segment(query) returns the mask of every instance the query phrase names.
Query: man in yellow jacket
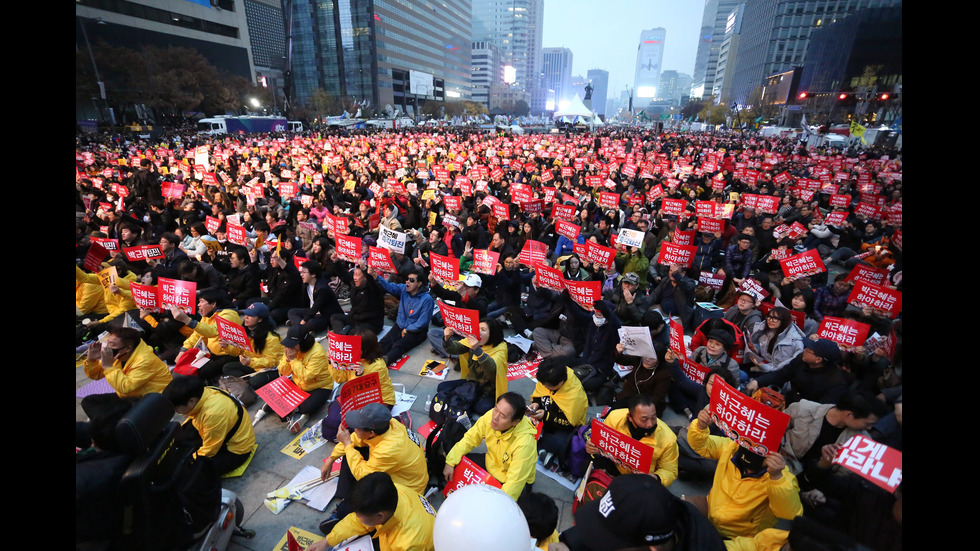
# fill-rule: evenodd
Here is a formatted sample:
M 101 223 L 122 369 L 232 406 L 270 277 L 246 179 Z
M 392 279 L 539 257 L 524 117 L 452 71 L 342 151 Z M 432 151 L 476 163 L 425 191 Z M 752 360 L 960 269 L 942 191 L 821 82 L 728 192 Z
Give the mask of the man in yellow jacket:
M 334 460 L 343 457 L 336 496 L 344 501 L 339 504 L 335 513 L 335 518 L 342 518 L 352 511 L 347 501 L 355 482 L 374 472 L 385 472 L 398 484 L 419 494 L 424 493 L 429 478 L 425 457 L 421 447 L 411 439 L 405 426 L 391 416 L 391 412 L 384 404 L 373 403 L 347 413 L 345 420 L 347 428 L 338 431 L 337 436 L 338 443 L 334 448 L 328 460 L 323 463 L 321 473 L 323 480 L 328 477 Z
M 465 434 L 447 455 L 444 476 L 449 480 L 463 456 L 468 454 L 482 442 L 486 441 L 487 453 L 485 457 L 481 454 L 472 454 L 468 456 L 502 484 L 502 490 L 516 501 L 524 491 L 529 491 L 535 479 L 536 453 L 535 428 L 525 416 L 526 402 L 522 396 L 514 392 L 506 392 L 499 397 L 494 407 L 480 418 Z
M 790 520 L 803 514 L 797 481 L 780 454 L 773 452 L 764 458 L 740 447 L 737 442 L 723 437 L 711 436 L 709 430 L 712 419 L 709 411 L 706 407 L 688 427 L 688 440 L 694 450 L 704 457 L 716 459 L 718 463 L 711 489 L 706 501 L 709 520 L 725 538 L 751 537 L 764 530 L 775 527 L 778 518 Z
M 663 486 L 667 487 L 675 481 L 678 475 L 678 463 L 679 453 L 676 434 L 658 417 L 653 397 L 637 393 L 629 398 L 625 409 L 617 409 L 610 412 L 604 421 L 605 425 L 646 445 L 653 449 L 653 455 L 648 474 L 660 481 Z M 602 451 L 591 442 L 586 440 L 586 452 L 593 455 L 594 466 L 605 470 L 614 476 L 635 472 L 631 468 L 599 455 Z
M 350 498 L 354 512 L 347 515 L 332 528 L 325 539 L 312 544 L 306 551 L 325 551 L 353 537 L 364 535 L 374 531 L 373 539 L 377 537 L 380 551 L 434 551 L 433 534 L 435 510 L 421 494 L 394 482 L 387 473 L 373 472 L 357 482 Z
M 572 437 L 577 429 L 585 423 L 588 404 L 588 398 L 580 381 L 568 365 L 572 359 L 566 356 L 546 358 L 538 367 L 537 376 L 538 382 L 531 396 L 531 400 L 529 417 L 544 424 L 538 444 L 539 450 L 548 454 L 543 464 L 550 463 L 552 456 L 556 458 L 561 469 L 568 470 L 567 460 Z
M 163 396 L 173 404 L 177 413 L 187 416 L 188 422 L 183 423 L 181 437 L 189 439 L 200 440 L 201 444 L 194 456 L 211 458 L 216 472 L 219 476 L 235 470 L 247 460 L 256 444 L 255 435 L 243 406 L 227 393 L 214 387 L 205 387 L 203 380 L 199 377 L 189 376 L 178 376 L 163 390 Z M 191 430 L 196 429 L 197 439 Z
M 218 289 L 203 290 L 198 300 L 197 313 L 202 317 L 199 321 L 193 319 L 186 313 L 176 308 L 171 309 L 172 316 L 177 321 L 183 323 L 195 331 L 185 340 L 181 350 L 188 350 L 196 346 L 203 340 L 212 358 L 198 370 L 197 375 L 213 383 L 222 373 L 224 365 L 236 361 L 243 352 L 240 348 L 230 345 L 221 341 L 218 336 L 217 322 L 215 318 L 220 317 L 241 326 L 242 321 L 238 311 L 222 307 L 228 302 L 228 296 L 226 291 Z
M 105 378 L 120 398 L 138 398 L 152 392 L 161 392 L 172 380 L 171 374 L 167 366 L 140 337 L 140 333 L 136 329 L 125 327 L 109 329 L 109 335 L 104 345 L 97 341 L 89 347 L 84 365 L 84 373 L 93 380 Z M 85 399 L 81 407 L 85 408 Z

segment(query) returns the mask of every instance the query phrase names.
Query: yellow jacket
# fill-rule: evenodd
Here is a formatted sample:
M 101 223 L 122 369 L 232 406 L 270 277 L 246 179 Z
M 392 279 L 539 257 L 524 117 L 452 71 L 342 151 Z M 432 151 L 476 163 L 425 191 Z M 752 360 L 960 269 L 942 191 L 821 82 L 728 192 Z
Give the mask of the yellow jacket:
M 219 451 L 227 435 L 238 419 L 238 408 L 236 402 L 218 390 L 210 387 L 205 387 L 203 395 L 187 417 L 202 437 L 203 444 L 196 452 L 197 456 L 214 457 Z M 233 453 L 241 455 L 251 453 L 255 443 L 255 436 L 248 414 L 243 408 L 243 418 L 236 432 L 228 441 L 228 450 Z
M 495 388 L 495 399 L 507 391 L 508 384 L 507 377 L 507 342 L 502 342 L 495 346 L 488 345 L 481 348 L 484 354 L 492 360 L 493 375 Z M 489 361 L 482 361 L 473 354 L 472 350 L 461 344 L 451 346 L 453 354 L 459 354 L 459 365 L 462 379 L 473 380 L 483 386 L 483 377 L 479 372 L 488 371 L 491 365 Z M 470 358 L 474 358 L 474 363 L 478 366 L 471 377 L 470 373 Z
M 731 460 L 739 447 L 737 443 L 729 439 L 710 435 L 709 429 L 700 430 L 695 419 L 688 428 L 688 440 L 693 449 L 702 456 L 718 460 L 718 464 L 707 500 L 709 509 L 708 517 L 724 538 L 732 538 L 742 536 L 751 537 L 766 529 L 773 528 L 778 518 L 790 520 L 803 514 L 797 479 L 787 466 L 778 480 L 772 480 L 768 472 L 756 478 L 742 478 L 738 469 Z
M 364 368 L 362 377 L 372 373 L 378 373 L 384 403 L 393 406 L 395 405 L 395 393 L 384 356 L 370 363 L 363 360 L 360 362 Z M 339 370 L 329 366 L 330 374 L 335 383 L 341 384 L 358 378 L 353 370 Z
M 585 423 L 588 405 L 588 398 L 581 383 L 571 368 L 566 367 L 567 380 L 554 394 L 539 381 L 531 395 L 532 400 L 537 397 L 551 397 L 575 428 Z
M 543 551 L 547 551 L 550 543 L 560 543 L 559 535 L 557 529 L 551 533 L 552 534 L 539 543 L 537 544 L 537 548 Z
M 330 457 L 332 461 L 342 456 L 346 457 L 348 465 L 354 477 L 359 480 L 371 472 L 386 472 L 395 483 L 420 493 L 424 493 L 429 478 L 424 454 L 421 448 L 409 438 L 406 427 L 399 420 L 391 419 L 389 423 L 389 429 L 383 434 L 367 440 L 362 440 L 351 430 L 351 447 L 346 447 L 341 442 L 335 446 Z M 360 453 L 354 448 L 368 446 L 370 451 L 368 460 L 364 460 Z
M 776 529 L 768 529 L 760 532 L 753 537 L 739 537 L 724 541 L 726 549 L 726 551 L 780 551 L 788 541 L 788 531 Z
M 316 389 L 333 389 L 334 382 L 331 376 L 327 355 L 320 343 L 314 343 L 311 349 L 306 352 L 299 352 L 294 360 L 290 361 L 284 355 L 280 361 L 278 369 L 281 376 L 292 376 L 292 382 L 304 391 L 309 392 Z
M 241 355 L 243 351 L 239 348 L 234 346 L 221 347 L 218 336 L 217 323 L 214 318 L 219 317 L 237 324 L 241 325 L 242 321 L 237 311 L 230 309 L 224 309 L 202 318 L 193 329 L 195 333 L 186 339 L 182 346 L 185 349 L 189 349 L 197 345 L 202 338 L 206 340 L 206 344 L 208 349 L 212 355 L 223 356 L 236 356 Z
M 161 392 L 172 380 L 171 373 L 166 363 L 155 354 L 151 347 L 141 340 L 136 348 L 123 365 L 117 359 L 110 368 L 104 369 L 100 360 L 90 361 L 86 360 L 84 364 L 84 371 L 87 376 L 95 381 L 104 378 L 120 397 L 140 397 L 152 392 Z
M 103 294 L 105 306 L 108 314 L 98 321 L 103 323 L 107 322 L 128 311 L 138 308 L 132 298 L 131 292 L 129 289 L 129 283 L 135 281 L 136 275 L 131 273 L 117 279 L 116 284 L 120 289 L 120 293 L 112 293 L 108 287 L 103 287 L 101 280 L 97 274 L 87 273 L 76 266 L 76 283 L 84 283 L 97 285 L 103 289 Z
M 505 432 L 495 431 L 491 425 L 492 409 L 486 413 L 467 431 L 463 437 L 447 454 L 446 464 L 454 467 L 459 464 L 463 456 L 471 451 L 485 440 L 487 445 L 486 470 L 495 478 L 502 483 L 502 490 L 516 501 L 527 483 L 533 483 L 535 479 L 537 455 L 536 429 L 526 416 L 514 427 Z
M 433 534 L 435 511 L 425 498 L 418 493 L 395 482 L 398 495 L 398 501 L 392 517 L 381 526 L 366 526 L 359 521 L 355 513 L 350 513 L 340 521 L 326 537 L 328 544 L 332 547 L 352 537 L 363 535 L 375 530 L 374 537 L 378 539 L 381 551 L 434 551 Z
M 667 487 L 678 477 L 678 464 L 679 452 L 677 444 L 677 437 L 662 419 L 658 418 L 654 433 L 638 440 L 654 449 L 649 473 L 658 475 L 663 486 Z M 629 409 L 617 409 L 610 412 L 604 422 L 605 425 L 610 427 L 625 435 L 630 436 L 628 416 Z M 633 471 L 619 465 L 618 469 L 621 474 L 628 474 Z
M 76 306 L 82 314 L 93 314 L 106 315 L 108 312 L 105 301 L 105 297 L 102 286 L 98 284 L 85 281 L 81 281 L 76 278 Z
M 281 343 L 281 339 L 275 331 L 269 331 L 265 340 L 265 346 L 262 352 L 251 352 L 246 350 L 242 350 L 242 354 L 252 359 L 248 367 L 257 372 L 278 367 L 284 355 L 284 348 Z M 254 339 L 250 339 L 254 351 L 256 348 L 256 344 Z

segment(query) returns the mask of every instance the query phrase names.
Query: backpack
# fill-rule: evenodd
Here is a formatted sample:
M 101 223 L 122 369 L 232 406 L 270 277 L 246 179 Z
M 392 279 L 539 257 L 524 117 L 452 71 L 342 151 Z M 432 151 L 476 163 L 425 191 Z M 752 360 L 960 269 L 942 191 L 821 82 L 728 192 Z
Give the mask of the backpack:
M 576 498 L 573 502 L 573 515 L 579 506 L 598 500 L 605 494 L 612 480 L 612 476 L 608 473 L 601 469 L 594 469 L 592 463 L 590 463 L 580 486 L 575 494 Z
M 440 383 L 437 388 L 437 392 L 432 401 L 429 412 L 429 417 L 438 424 L 442 424 L 451 419 L 455 420 L 461 415 L 468 416 L 477 399 L 478 386 L 476 382 L 465 380 L 456 380 Z
M 464 438 L 467 428 L 453 417 L 435 427 L 426 438 L 425 447 L 425 455 L 430 481 L 430 485 L 434 484 L 441 490 L 447 482 L 443 478 L 443 471 L 445 467 L 447 455 L 454 445 Z
M 590 459 L 589 454 L 585 451 L 586 443 L 590 437 L 591 424 L 586 424 L 577 428 L 572 438 L 570 448 L 568 459 L 568 469 L 570 474 L 577 478 L 583 477 L 590 463 Z

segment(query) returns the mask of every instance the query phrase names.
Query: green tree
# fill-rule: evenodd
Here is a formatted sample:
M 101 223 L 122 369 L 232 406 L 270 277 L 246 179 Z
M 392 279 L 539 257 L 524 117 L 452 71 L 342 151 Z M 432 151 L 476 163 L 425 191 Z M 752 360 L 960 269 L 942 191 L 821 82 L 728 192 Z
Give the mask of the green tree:
M 513 107 L 513 112 L 512 110 L 514 116 L 525 116 L 529 114 L 530 108 L 527 102 L 522 99 L 518 99 L 520 100 L 515 101 Z

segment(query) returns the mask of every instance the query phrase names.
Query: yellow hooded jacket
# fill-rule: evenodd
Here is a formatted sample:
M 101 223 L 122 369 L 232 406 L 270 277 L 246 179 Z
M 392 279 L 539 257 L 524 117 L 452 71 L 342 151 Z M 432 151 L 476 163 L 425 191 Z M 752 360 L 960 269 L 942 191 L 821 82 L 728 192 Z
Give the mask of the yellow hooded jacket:
M 588 398 L 581 383 L 571 368 L 566 367 L 567 380 L 554 394 L 539 381 L 531 395 L 532 400 L 537 397 L 551 397 L 575 428 L 585 423 L 588 405 Z
M 351 430 L 351 447 L 345 447 L 343 443 L 337 443 L 330 456 L 331 461 L 344 456 L 354 477 L 359 480 L 371 472 L 386 472 L 394 482 L 418 493 L 424 493 L 429 478 L 424 454 L 421 448 L 409 438 L 406 427 L 398 420 L 390 419 L 389 428 L 385 433 L 363 441 Z M 370 447 L 369 459 L 365 461 L 355 447 Z
M 326 353 L 320 343 L 316 343 L 306 352 L 299 352 L 294 360 L 288 361 L 284 354 L 278 366 L 279 373 L 283 376 L 292 376 L 292 382 L 305 392 L 309 392 L 316 389 L 332 389 L 335 384 L 331 376 Z
M 486 413 L 467 431 L 463 437 L 450 451 L 446 459 L 446 464 L 454 467 L 459 464 L 463 456 L 471 451 L 485 440 L 487 445 L 486 470 L 495 478 L 502 483 L 502 490 L 516 501 L 527 483 L 533 483 L 535 479 L 537 455 L 536 430 L 526 416 L 514 427 L 504 432 L 495 431 L 491 425 L 491 419 L 494 409 Z
M 374 373 L 378 373 L 382 396 L 384 404 L 395 406 L 395 393 L 384 357 L 381 357 L 370 363 L 364 360 L 361 361 L 364 371 L 361 377 Z M 331 365 L 329 368 L 333 381 L 339 385 L 358 378 L 353 370 L 344 370 L 336 369 Z
M 229 346 L 225 348 L 221 347 L 218 336 L 217 323 L 214 318 L 219 317 L 237 324 L 241 325 L 242 321 L 237 311 L 230 309 L 224 309 L 203 317 L 193 329 L 195 333 L 186 339 L 182 346 L 185 349 L 189 349 L 197 345 L 202 338 L 206 340 L 206 344 L 211 354 L 220 356 L 241 355 L 243 351 L 239 348 L 234 346 Z
M 257 372 L 275 368 L 277 368 L 283 357 L 284 353 L 284 348 L 281 343 L 281 339 L 278 334 L 270 330 L 265 339 L 265 345 L 262 352 L 251 352 L 243 349 L 241 354 L 251 358 L 251 361 L 248 367 Z M 251 339 L 252 348 L 255 350 L 255 340 Z
M 95 381 L 104 378 L 120 397 L 140 397 L 152 392 L 161 392 L 172 380 L 172 376 L 167 364 L 156 355 L 151 347 L 141 340 L 124 364 L 117 359 L 110 368 L 104 369 L 100 360 L 90 361 L 86 360 L 84 364 L 84 371 L 87 376 Z
M 219 451 L 227 435 L 238 419 L 238 408 L 233 398 L 229 398 L 217 389 L 205 387 L 204 392 L 195 407 L 188 413 L 187 417 L 202 437 L 202 446 L 196 451 L 196 456 L 214 457 Z M 247 414 L 243 409 L 244 416 L 236 432 L 228 441 L 228 451 L 239 455 L 250 454 L 256 442 L 253 429 Z
M 662 419 L 658 418 L 655 433 L 638 440 L 654 449 L 649 473 L 658 475 L 663 486 L 667 487 L 678 477 L 678 466 L 679 452 L 677 444 L 677 437 Z M 604 422 L 605 425 L 610 427 L 625 435 L 630 436 L 628 424 L 628 409 L 617 409 L 610 412 Z M 628 467 L 618 466 L 618 471 L 622 474 L 628 474 L 632 472 Z
M 340 521 L 326 537 L 328 544 L 332 547 L 352 537 L 363 535 L 375 531 L 374 537 L 378 539 L 381 551 L 434 551 L 433 534 L 435 511 L 425 498 L 418 493 L 395 482 L 398 495 L 398 502 L 391 518 L 380 526 L 366 526 L 359 521 L 355 513 L 350 513 Z

